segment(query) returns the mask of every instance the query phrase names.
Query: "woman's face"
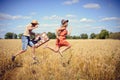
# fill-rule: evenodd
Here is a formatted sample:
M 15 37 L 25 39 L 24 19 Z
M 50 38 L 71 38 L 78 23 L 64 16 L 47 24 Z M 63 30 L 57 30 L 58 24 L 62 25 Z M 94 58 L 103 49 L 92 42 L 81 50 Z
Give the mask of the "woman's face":
M 68 22 L 67 21 L 64 25 L 66 28 L 68 26 Z

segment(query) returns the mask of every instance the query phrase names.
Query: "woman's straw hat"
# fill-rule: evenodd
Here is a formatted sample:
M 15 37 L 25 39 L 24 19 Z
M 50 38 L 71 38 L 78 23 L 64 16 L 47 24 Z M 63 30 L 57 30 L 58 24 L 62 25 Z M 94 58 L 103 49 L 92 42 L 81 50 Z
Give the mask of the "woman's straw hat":
M 39 24 L 37 20 L 32 20 L 32 22 L 30 23 L 35 24 Z
M 61 22 L 62 25 L 66 23 L 67 22 L 69 22 L 69 20 L 66 20 L 62 19 Z

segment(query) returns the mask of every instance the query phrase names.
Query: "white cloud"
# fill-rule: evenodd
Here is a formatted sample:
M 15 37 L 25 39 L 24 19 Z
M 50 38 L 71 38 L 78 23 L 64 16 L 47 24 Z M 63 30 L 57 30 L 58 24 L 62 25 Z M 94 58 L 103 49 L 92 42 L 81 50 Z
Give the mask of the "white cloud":
M 45 20 L 49 20 L 53 21 L 51 20 L 55 21 L 59 20 L 60 21 L 63 19 L 67 19 L 71 22 L 74 23 L 78 23 L 82 22 L 91 23 L 96 21 L 92 19 L 83 18 L 79 20 L 76 18 L 77 16 L 72 14 L 68 14 L 64 16 L 51 15 L 53 16 L 44 16 L 43 19 Z M 45 25 L 47 24 L 43 25 L 41 26 L 51 26 L 49 25 Z
M 116 20 L 120 20 L 120 18 L 116 17 L 107 17 L 103 18 L 99 21 L 107 21 Z
M 41 27 L 53 27 L 60 26 L 58 24 L 40 24 Z
M 0 23 L 0 27 L 4 27 L 9 26 L 13 23 Z
M 5 32 L 7 30 L 3 29 L 0 29 L 0 33 Z
M 44 16 L 43 19 L 46 20 L 59 20 L 64 18 L 56 15 L 51 15 L 53 16 Z
M 79 23 L 80 21 L 76 19 L 70 19 L 69 21 L 73 23 Z
M 94 26 L 96 27 L 92 27 L 92 29 L 104 29 L 106 27 L 102 26 Z
M 120 25 L 118 26 L 114 26 L 114 28 L 120 29 Z
M 4 38 L 4 36 L 7 31 L 6 29 L 8 28 L 5 29 L 1 28 L 3 29 L 0 29 L 0 38 Z
M 66 18 L 76 18 L 76 15 L 68 14 L 67 13 Z
M 84 28 L 87 29 L 85 28 L 90 29 L 104 29 L 106 27 L 102 26 L 95 26 L 87 24 L 85 25 L 83 25 L 82 28 Z
M 85 22 L 89 23 L 92 22 L 96 22 L 94 20 L 85 18 L 83 18 L 79 20 L 81 21 L 79 22 Z
M 60 26 L 59 24 L 53 24 L 43 23 L 45 24 L 40 24 L 40 26 L 34 30 L 32 31 L 37 33 L 48 32 L 53 32 L 57 29 L 56 28 Z
M 24 30 L 26 26 L 20 25 L 19 24 L 16 28 L 20 30 Z
M 14 32 L 19 33 L 17 32 L 22 33 L 23 33 L 25 29 L 25 26 L 21 25 L 16 26 L 18 27 L 12 29 Z
M 103 29 L 106 29 L 105 26 L 100 25 L 100 26 L 87 25 L 83 25 L 81 28 L 81 29 L 86 31 L 87 30 L 88 31 L 89 29 L 89 32 L 93 32 L 96 31 L 94 32 L 99 31 Z
M 100 7 L 100 5 L 96 3 L 90 3 L 83 5 L 84 8 L 88 8 L 95 9 L 99 9 Z
M 79 0 L 68 0 L 62 3 L 65 5 L 69 5 L 74 4 L 79 2 Z
M 10 20 L 23 19 L 31 19 L 31 17 L 30 16 L 26 16 L 18 15 L 13 16 L 9 14 L 0 13 L 0 20 Z
M 30 17 L 28 16 L 24 16 L 18 15 L 16 16 L 12 16 L 12 19 L 30 19 Z
M 59 20 L 71 18 L 69 19 L 74 18 L 76 18 L 76 15 L 68 14 L 64 16 L 53 15 L 49 16 L 44 16 L 43 19 L 46 20 Z
M 33 16 L 37 14 L 37 12 L 31 12 L 30 15 Z

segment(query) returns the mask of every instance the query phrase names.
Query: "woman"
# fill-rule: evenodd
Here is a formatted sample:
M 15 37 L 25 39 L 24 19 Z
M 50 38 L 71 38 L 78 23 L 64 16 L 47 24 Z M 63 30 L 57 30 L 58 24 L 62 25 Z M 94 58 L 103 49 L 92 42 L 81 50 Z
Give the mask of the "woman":
M 63 19 L 61 22 L 62 26 L 61 24 L 61 27 L 56 30 L 56 39 L 57 37 L 56 42 L 56 48 L 52 48 L 51 46 L 46 45 L 45 48 L 47 48 L 57 53 L 58 51 L 62 57 L 61 53 L 62 53 L 66 50 L 70 48 L 71 46 L 67 40 L 66 42 L 66 36 L 69 35 L 70 35 L 71 31 L 68 33 L 67 29 L 68 23 L 70 21 L 66 20 Z M 62 47 L 65 46 L 65 48 L 60 51 L 61 46 Z
M 30 36 L 34 34 L 34 35 L 36 34 L 32 32 L 32 30 L 38 28 L 38 21 L 37 20 L 33 20 L 30 24 L 27 25 L 22 37 L 22 50 L 19 51 L 19 52 L 12 56 L 12 61 L 14 61 L 17 55 L 18 57 L 18 55 L 23 53 L 26 52 L 28 44 L 32 49 L 33 59 L 35 60 L 36 59 L 35 54 L 35 47 L 34 43 L 30 40 Z

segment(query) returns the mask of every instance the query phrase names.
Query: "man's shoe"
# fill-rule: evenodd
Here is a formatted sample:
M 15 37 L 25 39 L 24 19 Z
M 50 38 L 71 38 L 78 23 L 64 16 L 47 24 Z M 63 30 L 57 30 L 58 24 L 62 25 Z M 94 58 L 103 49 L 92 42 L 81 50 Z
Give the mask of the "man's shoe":
M 14 62 L 16 57 L 14 56 L 12 56 L 12 61 Z

